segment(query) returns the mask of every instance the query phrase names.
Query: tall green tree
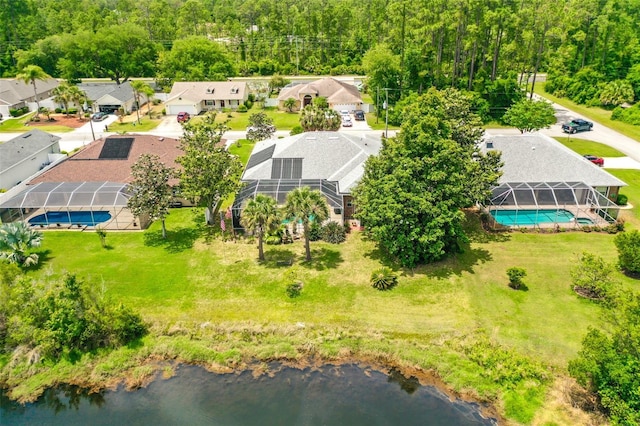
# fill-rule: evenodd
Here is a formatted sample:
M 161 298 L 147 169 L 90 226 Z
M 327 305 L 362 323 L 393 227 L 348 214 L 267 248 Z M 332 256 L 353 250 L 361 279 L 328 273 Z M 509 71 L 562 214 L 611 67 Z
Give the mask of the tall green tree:
M 67 82 L 63 82 L 51 91 L 53 95 L 53 100 L 57 103 L 63 105 L 65 111 L 65 115 L 69 115 L 69 103 L 72 101 L 70 91 L 70 86 Z
M 242 226 L 258 238 L 258 244 L 259 260 L 264 261 L 265 259 L 263 247 L 263 238 L 265 234 L 279 224 L 280 216 L 275 199 L 263 194 L 257 194 L 255 198 L 248 200 L 242 211 L 241 222 Z
M 152 221 L 161 220 L 162 226 L 162 237 L 166 238 L 165 218 L 169 213 L 169 207 L 172 196 L 172 190 L 169 184 L 169 180 L 173 177 L 174 173 L 173 169 L 164 165 L 160 160 L 159 156 L 151 154 L 142 154 L 139 158 L 133 165 L 131 171 L 133 179 L 130 185 L 130 189 L 131 197 L 127 200 L 127 205 L 135 217 L 141 217 L 148 216 Z
M 461 209 L 486 198 L 497 181 L 501 164 L 499 155 L 493 152 L 485 155 L 477 151 L 477 143 L 482 134 L 482 129 L 466 128 L 466 121 L 473 123 L 479 121 L 462 105 L 447 105 L 447 93 L 432 89 L 405 109 L 405 117 L 401 131 L 397 137 L 383 140 L 383 146 L 379 154 L 367 160 L 363 177 L 353 192 L 357 208 L 356 216 L 362 221 L 366 231 L 381 248 L 407 267 L 414 267 L 420 263 L 436 261 L 451 253 L 460 251 L 467 240 L 462 224 L 464 217 Z M 455 99 L 457 95 L 449 93 L 448 98 Z
M 251 114 L 249 118 L 249 127 L 247 133 L 247 139 L 254 142 L 260 141 L 271 138 L 275 133 L 275 127 L 272 119 L 263 112 Z
M 311 190 L 308 186 L 295 189 L 287 194 L 285 205 L 283 209 L 285 218 L 293 221 L 295 227 L 295 223 L 302 223 L 305 241 L 306 260 L 311 262 L 310 242 L 309 235 L 311 222 L 321 223 L 329 217 L 329 212 L 326 200 L 320 191 L 316 190 Z
M 24 68 L 21 71 L 15 78 L 22 80 L 27 84 L 32 84 L 34 92 L 34 97 L 37 107 L 35 118 L 39 118 L 40 106 L 37 90 L 36 81 L 39 80 L 45 80 L 51 78 L 51 76 L 44 72 L 40 66 L 34 65 L 29 65 Z
M 180 141 L 180 147 L 185 153 L 176 160 L 183 168 L 180 177 L 180 188 L 183 195 L 205 207 L 206 211 L 205 218 L 208 224 L 213 225 L 213 210 L 218 200 L 236 192 L 239 188 L 239 179 L 243 168 L 243 164 L 238 157 L 229 153 L 221 142 L 222 135 L 229 128 L 224 124 L 215 122 L 216 113 L 210 112 L 200 120 L 192 120 L 183 125 L 183 135 Z
M 511 106 L 506 112 L 502 119 L 505 123 L 515 127 L 522 133 L 536 131 L 548 127 L 556 122 L 555 111 L 551 103 L 544 100 L 533 100 L 525 98 Z
M 139 111 L 141 106 L 140 100 L 140 96 L 145 95 L 148 105 L 149 101 L 149 97 L 154 93 L 152 88 L 146 82 L 139 80 L 135 80 L 131 82 L 131 87 L 132 87 L 137 108 L 136 107 L 138 125 L 141 123 Z
M 0 259 L 5 259 L 11 263 L 26 267 L 37 264 L 39 260 L 39 256 L 35 253 L 29 253 L 30 249 L 40 246 L 43 237 L 42 233 L 29 228 L 25 222 L 13 222 L 0 225 Z

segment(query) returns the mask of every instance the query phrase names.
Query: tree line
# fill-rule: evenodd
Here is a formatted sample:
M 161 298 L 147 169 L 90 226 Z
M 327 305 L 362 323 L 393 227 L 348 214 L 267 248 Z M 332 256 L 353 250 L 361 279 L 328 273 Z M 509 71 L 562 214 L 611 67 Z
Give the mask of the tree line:
M 391 54 L 386 86 L 401 94 L 408 90 L 420 91 L 431 86 L 477 90 L 502 76 L 535 75 L 543 70 L 571 76 L 585 69 L 595 70 L 604 81 L 624 79 L 638 57 L 640 29 L 635 24 L 635 17 L 640 16 L 640 2 L 624 0 L 418 0 L 310 0 L 302 3 L 291 0 L 59 0 L 51 3 L 38 0 L 0 0 L 0 75 L 11 78 L 26 64 L 36 64 L 52 76 L 70 79 L 85 77 L 107 77 L 119 81 L 132 76 L 149 77 L 175 73 L 168 58 L 184 40 L 207 40 L 219 52 L 215 64 L 207 60 L 186 62 L 181 78 L 242 75 L 363 73 L 367 52 L 384 45 Z

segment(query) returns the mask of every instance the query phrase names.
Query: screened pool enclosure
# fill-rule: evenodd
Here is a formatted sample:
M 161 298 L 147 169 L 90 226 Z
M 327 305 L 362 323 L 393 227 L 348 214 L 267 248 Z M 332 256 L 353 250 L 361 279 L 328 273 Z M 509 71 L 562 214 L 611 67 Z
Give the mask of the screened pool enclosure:
M 615 221 L 619 211 L 619 207 L 604 195 L 586 184 L 579 182 L 542 182 L 536 183 L 523 182 L 519 183 L 504 183 L 493 189 L 491 197 L 486 208 L 498 224 L 506 226 L 527 227 L 578 227 L 588 225 L 597 225 L 601 226 Z
M 0 217 L 2 222 L 25 221 L 33 226 L 59 228 L 82 228 L 100 226 L 106 229 L 139 229 L 138 225 L 132 215 L 126 207 L 129 196 L 127 192 L 127 184 L 110 182 L 44 182 L 29 187 L 24 190 L 0 203 Z

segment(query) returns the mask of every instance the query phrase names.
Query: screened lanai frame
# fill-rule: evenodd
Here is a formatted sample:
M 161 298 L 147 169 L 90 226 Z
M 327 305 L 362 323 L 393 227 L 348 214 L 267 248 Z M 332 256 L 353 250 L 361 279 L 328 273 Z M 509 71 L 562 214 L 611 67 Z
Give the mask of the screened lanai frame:
M 501 184 L 493 189 L 491 197 L 486 208 L 489 212 L 503 210 L 514 210 L 517 224 L 517 211 L 522 210 L 534 211 L 549 210 L 566 210 L 573 214 L 576 220 L 568 223 L 559 221 L 550 223 L 551 226 L 559 225 L 579 227 L 590 221 L 594 224 L 605 224 L 614 222 L 618 215 L 620 207 L 594 188 L 582 182 L 510 182 Z
M 91 213 L 93 218 L 93 212 L 102 211 L 109 211 L 112 216 L 111 221 L 117 230 L 128 224 L 129 220 L 119 223 L 119 218 L 127 206 L 127 202 L 130 197 L 127 184 L 112 182 L 43 182 L 27 188 L 16 195 L 0 203 L 0 216 L 3 222 L 28 221 L 31 217 L 49 212 L 71 212 L 86 211 Z M 48 221 L 46 214 L 44 218 Z M 47 226 L 52 225 L 47 222 Z
M 338 183 L 321 179 L 259 179 L 261 180 L 246 181 L 236 197 L 232 207 L 233 225 L 235 229 L 242 229 L 239 220 L 244 206 L 249 199 L 254 199 L 257 194 L 263 194 L 276 199 L 278 205 L 284 205 L 286 201 L 286 197 L 288 193 L 297 188 L 308 186 L 312 190 L 319 190 L 325 197 L 329 205 L 335 209 L 343 209 L 343 197 L 338 191 Z

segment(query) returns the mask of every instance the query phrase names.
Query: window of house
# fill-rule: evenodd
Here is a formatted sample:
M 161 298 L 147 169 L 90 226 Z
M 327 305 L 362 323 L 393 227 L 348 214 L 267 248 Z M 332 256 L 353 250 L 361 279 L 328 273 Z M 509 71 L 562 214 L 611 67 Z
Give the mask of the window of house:
M 224 100 L 220 100 L 220 107 L 223 108 L 225 107 L 225 102 Z
M 215 106 L 215 100 L 205 100 L 205 106 Z

